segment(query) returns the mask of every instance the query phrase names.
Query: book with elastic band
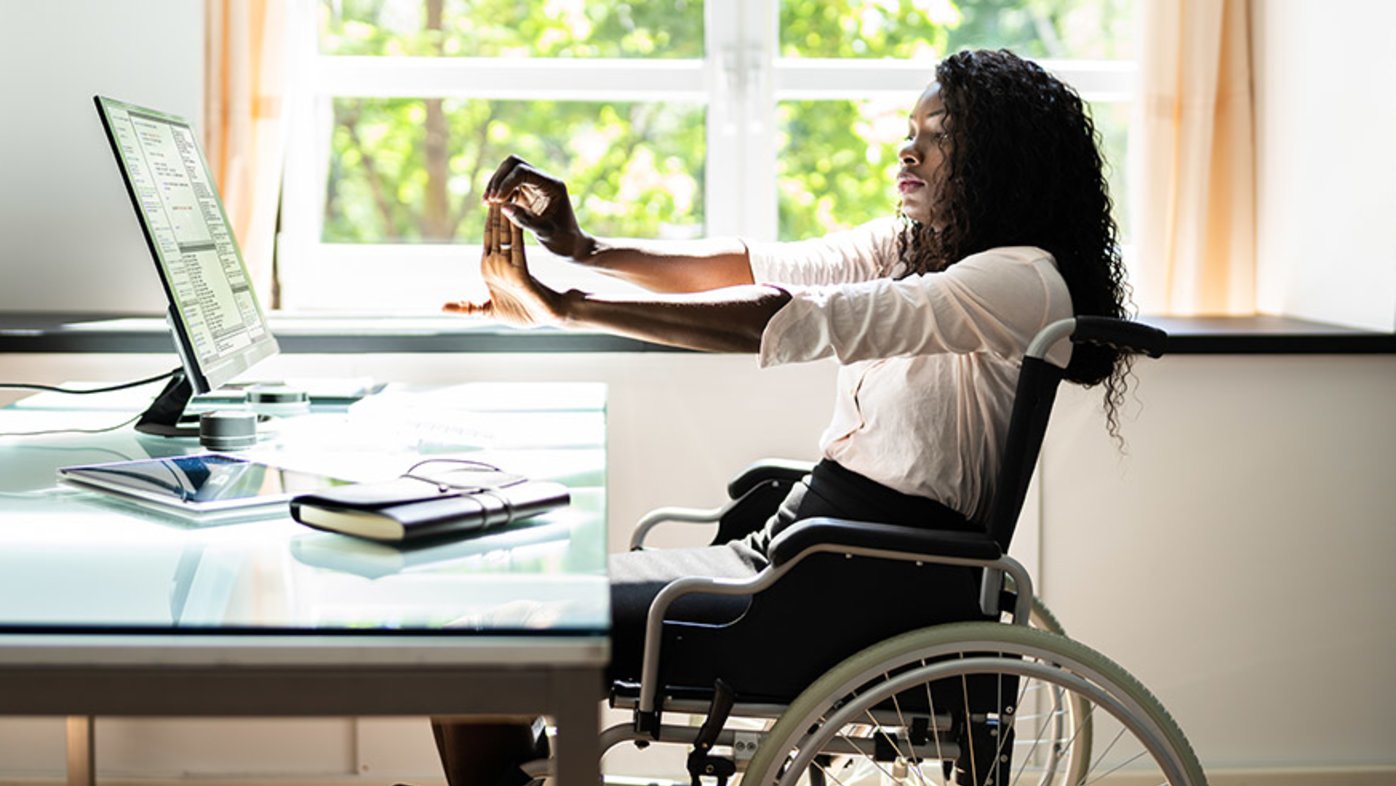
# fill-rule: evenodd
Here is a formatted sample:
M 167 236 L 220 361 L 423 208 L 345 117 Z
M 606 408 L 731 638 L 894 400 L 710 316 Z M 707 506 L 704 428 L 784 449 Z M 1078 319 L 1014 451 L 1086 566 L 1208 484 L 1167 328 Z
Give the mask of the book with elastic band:
M 342 486 L 319 493 L 300 495 L 290 501 L 290 513 L 295 520 L 313 528 L 383 542 L 406 542 L 475 532 L 507 524 L 567 506 L 571 501 L 566 486 L 554 482 L 529 480 L 514 475 L 505 483 L 481 483 L 479 477 L 467 484 L 450 482 L 445 478 L 404 476 L 390 481 Z

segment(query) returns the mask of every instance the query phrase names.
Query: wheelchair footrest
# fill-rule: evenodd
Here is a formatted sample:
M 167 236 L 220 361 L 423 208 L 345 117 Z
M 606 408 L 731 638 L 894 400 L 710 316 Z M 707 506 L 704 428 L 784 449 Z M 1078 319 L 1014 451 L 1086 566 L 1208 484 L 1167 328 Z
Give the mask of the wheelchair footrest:
M 687 767 L 691 777 L 691 786 L 701 786 L 703 777 L 716 778 L 716 786 L 726 786 L 728 781 L 736 772 L 736 766 L 734 761 L 726 758 L 711 756 L 696 749 L 688 757 Z
M 715 777 L 718 786 L 726 786 L 727 781 L 736 771 L 736 765 L 732 760 L 711 756 L 710 753 L 730 714 L 735 702 L 735 694 L 727 683 L 720 679 L 715 681 L 712 701 L 706 718 L 699 730 L 694 741 L 694 747 L 687 760 L 687 768 L 692 780 L 692 786 L 701 786 L 701 777 Z

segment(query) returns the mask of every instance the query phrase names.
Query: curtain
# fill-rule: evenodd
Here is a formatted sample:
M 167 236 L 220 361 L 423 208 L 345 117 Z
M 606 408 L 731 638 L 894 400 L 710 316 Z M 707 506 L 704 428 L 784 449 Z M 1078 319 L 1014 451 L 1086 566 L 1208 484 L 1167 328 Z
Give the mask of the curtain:
M 1137 127 L 1138 210 L 1134 215 L 1138 248 L 1133 281 L 1138 305 L 1145 314 L 1250 314 L 1255 308 L 1255 160 L 1250 41 L 1250 0 L 1144 0 L 1140 55 L 1140 121 Z
M 274 284 L 274 246 L 286 140 L 290 21 L 299 0 L 205 0 L 206 65 L 205 72 L 205 148 L 230 221 L 263 306 L 278 307 Z

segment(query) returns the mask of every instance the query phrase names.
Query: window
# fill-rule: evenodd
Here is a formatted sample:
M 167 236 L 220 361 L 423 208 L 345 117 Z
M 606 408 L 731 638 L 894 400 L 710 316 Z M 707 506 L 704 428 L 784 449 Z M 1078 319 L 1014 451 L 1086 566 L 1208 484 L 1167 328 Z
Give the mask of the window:
M 498 162 L 513 152 L 566 179 L 583 226 L 595 234 L 682 238 L 709 234 L 792 240 L 859 223 L 894 211 L 893 170 L 908 107 L 932 76 L 938 54 L 966 47 L 1007 47 L 1038 60 L 1072 84 L 1091 102 L 1112 166 L 1112 185 L 1123 223 L 1127 184 L 1124 165 L 1132 82 L 1133 0 L 397 0 L 320 0 L 315 40 L 305 42 L 309 100 L 299 102 L 294 118 L 279 248 L 282 305 L 289 309 L 434 310 L 442 299 L 484 294 L 474 274 L 481 234 L 480 192 Z M 531 257 L 541 277 L 564 286 L 586 277 L 535 248 Z

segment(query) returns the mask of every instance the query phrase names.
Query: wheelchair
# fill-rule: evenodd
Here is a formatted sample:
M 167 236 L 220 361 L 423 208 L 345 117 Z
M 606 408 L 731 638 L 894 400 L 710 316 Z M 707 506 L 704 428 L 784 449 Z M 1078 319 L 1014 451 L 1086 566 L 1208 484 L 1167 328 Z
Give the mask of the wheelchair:
M 1115 782 L 1205 786 L 1205 775 L 1182 731 L 1156 698 L 1125 670 L 1093 650 L 1066 637 L 1051 613 L 1033 597 L 1031 577 L 1007 553 L 1064 371 L 1045 359 L 1057 341 L 1094 342 L 1158 358 L 1163 352 L 1167 334 L 1139 323 L 1100 317 L 1079 317 L 1050 324 L 1029 345 L 1020 373 L 996 493 L 982 531 L 957 532 L 824 518 L 802 519 L 780 533 L 769 546 L 769 565 L 749 579 L 681 578 L 662 588 L 649 607 L 640 680 L 613 684 L 609 704 L 632 714 L 632 721 L 603 730 L 601 745 L 671 743 L 692 746 L 686 762 L 693 786 L 707 780 L 722 786 L 735 776 L 751 786 L 850 786 L 870 783 L 924 786 L 1067 785 Z M 716 545 L 758 529 L 810 466 L 796 462 L 763 462 L 749 468 L 729 484 L 729 503 L 711 510 L 663 508 L 642 518 L 631 540 L 635 549 L 660 522 L 716 522 Z M 968 571 L 979 586 L 950 613 L 930 618 L 918 612 L 916 593 L 934 571 Z M 676 599 L 745 597 L 745 612 L 717 624 L 677 620 L 668 614 Z M 802 605 L 840 623 L 825 625 L 787 618 Z M 665 722 L 666 713 L 702 716 L 702 726 Z M 850 642 L 841 632 L 847 619 L 870 638 Z M 547 775 L 547 762 L 533 762 L 523 769 L 536 777 Z

